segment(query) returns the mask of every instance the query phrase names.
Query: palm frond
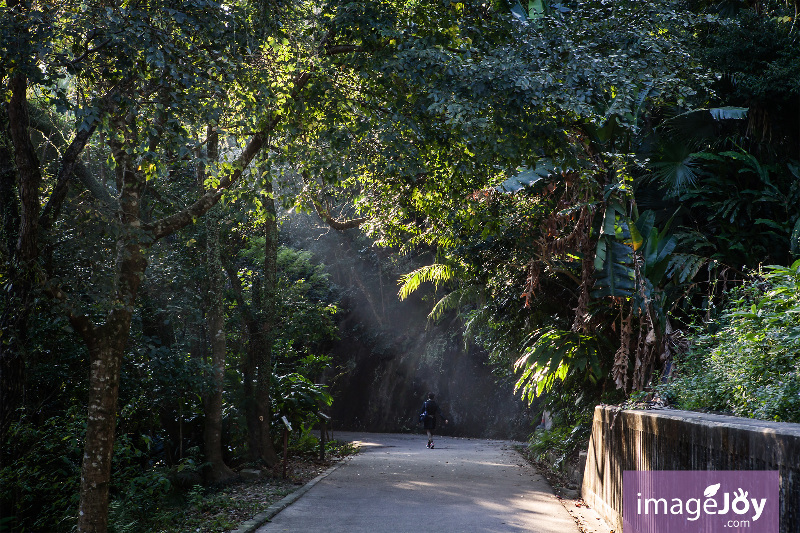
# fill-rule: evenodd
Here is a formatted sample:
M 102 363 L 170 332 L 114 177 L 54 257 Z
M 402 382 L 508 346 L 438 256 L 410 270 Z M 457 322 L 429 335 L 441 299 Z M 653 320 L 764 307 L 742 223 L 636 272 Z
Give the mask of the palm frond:
M 652 162 L 650 166 L 653 172 L 653 178 L 660 182 L 667 190 L 670 195 L 677 195 L 682 191 L 695 185 L 698 179 L 697 164 L 698 154 L 694 153 L 691 147 L 685 143 L 673 142 L 662 146 L 657 159 Z
M 434 281 L 437 284 L 448 281 L 455 276 L 455 270 L 449 265 L 438 263 L 421 267 L 416 270 L 402 276 L 399 281 L 400 287 L 398 294 L 400 300 L 404 300 L 412 293 L 417 290 L 422 283 Z
M 437 302 L 429 314 L 428 319 L 432 322 L 438 321 L 447 311 L 451 310 L 458 309 L 469 303 L 477 301 L 478 291 L 476 286 L 471 285 L 454 290 L 443 297 Z
M 533 332 L 526 340 L 526 344 L 530 342 L 520 358 L 515 362 L 514 369 L 523 372 L 515 385 L 515 392 L 521 391 L 523 399 L 530 403 L 537 397 L 546 392 L 550 391 L 557 381 L 564 380 L 570 371 L 584 373 L 585 377 L 593 381 L 601 379 L 603 374 L 600 362 L 600 351 L 597 339 L 577 332 L 542 328 Z
M 476 334 L 480 329 L 481 327 L 486 326 L 491 315 L 487 307 L 483 306 L 476 310 L 469 312 L 464 327 L 463 337 L 465 350 L 470 341 L 476 339 Z

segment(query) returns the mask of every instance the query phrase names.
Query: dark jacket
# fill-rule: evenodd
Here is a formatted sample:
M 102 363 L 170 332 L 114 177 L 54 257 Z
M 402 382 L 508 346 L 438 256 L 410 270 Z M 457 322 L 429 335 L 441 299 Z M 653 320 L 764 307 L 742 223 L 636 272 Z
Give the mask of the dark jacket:
M 441 416 L 438 404 L 433 400 L 426 400 L 423 404 L 420 414 L 424 429 L 435 429 L 437 416 L 441 417 Z

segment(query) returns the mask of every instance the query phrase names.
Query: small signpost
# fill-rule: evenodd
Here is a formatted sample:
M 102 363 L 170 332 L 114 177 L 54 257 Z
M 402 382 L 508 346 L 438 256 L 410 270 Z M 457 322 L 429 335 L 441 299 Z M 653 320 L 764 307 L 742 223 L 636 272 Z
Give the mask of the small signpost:
M 321 412 L 318 413 L 320 424 L 320 445 L 319 460 L 324 462 L 325 456 L 325 451 L 326 433 L 327 425 L 330 421 L 331 417 Z
M 284 425 L 283 440 L 283 479 L 287 479 L 288 448 L 288 439 L 289 433 L 292 429 L 292 427 L 286 416 L 282 416 L 281 419 Z

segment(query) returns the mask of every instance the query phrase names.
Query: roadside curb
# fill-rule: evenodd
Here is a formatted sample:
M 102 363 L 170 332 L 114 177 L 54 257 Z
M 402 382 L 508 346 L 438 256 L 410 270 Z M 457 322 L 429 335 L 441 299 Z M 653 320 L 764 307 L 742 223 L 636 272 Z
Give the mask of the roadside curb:
M 258 514 L 251 519 L 241 524 L 238 529 L 231 531 L 231 533 L 252 533 L 271 519 L 276 515 L 301 497 L 315 485 L 349 460 L 353 456 L 348 456 L 335 464 L 297 490 L 289 494 L 279 501 L 271 505 L 263 512 Z

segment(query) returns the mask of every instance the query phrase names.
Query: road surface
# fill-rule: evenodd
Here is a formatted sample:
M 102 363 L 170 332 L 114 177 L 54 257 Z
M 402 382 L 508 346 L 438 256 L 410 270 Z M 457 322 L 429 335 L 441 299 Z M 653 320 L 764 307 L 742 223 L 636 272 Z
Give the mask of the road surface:
M 427 449 L 425 435 L 348 433 L 336 432 L 335 439 L 358 441 L 362 451 L 346 461 L 299 499 L 259 529 L 257 533 L 291 532 L 302 533 L 460 533 L 498 533 L 521 532 L 548 533 L 579 533 L 576 523 L 555 496 L 544 478 L 525 462 L 508 441 L 438 437 L 435 449 Z

